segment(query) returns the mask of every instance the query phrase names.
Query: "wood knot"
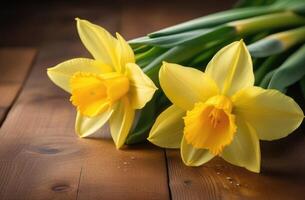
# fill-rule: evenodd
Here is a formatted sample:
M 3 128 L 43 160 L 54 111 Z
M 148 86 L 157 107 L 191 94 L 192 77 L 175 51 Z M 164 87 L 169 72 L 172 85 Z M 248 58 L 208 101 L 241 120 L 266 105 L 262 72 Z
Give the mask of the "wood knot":
M 80 145 L 78 145 L 77 141 L 74 141 L 70 139 L 72 138 L 57 136 L 51 136 L 53 137 L 37 138 L 35 140 L 31 141 L 31 145 L 30 145 L 26 147 L 26 151 L 34 156 L 61 156 L 68 155 L 70 156 L 75 155 L 79 155 L 82 150 Z
M 44 154 L 55 154 L 60 152 L 60 150 L 55 148 L 49 147 L 40 147 L 39 149 L 38 147 L 38 152 Z
M 64 192 L 68 191 L 70 187 L 68 186 L 70 185 L 60 184 L 58 185 L 56 185 L 51 188 L 54 192 Z
M 188 186 L 192 184 L 192 181 L 190 180 L 185 180 L 183 181 L 184 185 Z

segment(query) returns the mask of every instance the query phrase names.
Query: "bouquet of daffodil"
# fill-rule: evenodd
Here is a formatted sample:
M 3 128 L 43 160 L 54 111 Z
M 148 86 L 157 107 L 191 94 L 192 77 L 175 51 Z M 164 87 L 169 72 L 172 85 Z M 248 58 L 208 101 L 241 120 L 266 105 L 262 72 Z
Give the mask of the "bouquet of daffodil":
M 159 147 L 180 149 L 183 162 L 190 166 L 199 166 L 216 156 L 220 156 L 226 161 L 254 172 L 260 172 L 260 153 L 259 140 L 272 140 L 285 137 L 299 127 L 304 117 L 302 110 L 294 100 L 284 94 L 290 85 L 299 82 L 305 94 L 305 71 L 304 67 L 305 59 L 305 3 L 301 0 L 279 0 L 251 1 L 247 0 L 240 3 L 237 8 L 203 17 L 155 32 L 143 37 L 127 42 L 117 33 L 115 38 L 104 29 L 85 20 L 77 19 L 77 29 L 82 42 L 95 59 L 77 58 L 63 62 L 48 70 L 49 77 L 57 85 L 71 94 L 71 102 L 76 107 L 77 113 L 75 129 L 79 137 L 88 137 L 109 121 L 110 131 L 117 148 L 121 148 L 125 144 L 134 144 L 148 140 Z

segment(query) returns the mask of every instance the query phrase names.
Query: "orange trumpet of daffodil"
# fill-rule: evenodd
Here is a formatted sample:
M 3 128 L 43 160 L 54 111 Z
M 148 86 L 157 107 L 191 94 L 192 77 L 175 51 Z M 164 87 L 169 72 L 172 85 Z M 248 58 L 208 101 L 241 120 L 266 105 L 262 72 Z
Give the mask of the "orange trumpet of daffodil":
M 148 140 L 161 147 L 168 148 L 180 148 L 182 160 L 187 166 L 199 166 L 209 161 L 215 156 L 219 156 L 232 164 L 243 167 L 254 172 L 260 172 L 260 149 L 259 140 L 273 140 L 285 137 L 299 127 L 304 117 L 303 112 L 296 102 L 291 98 L 274 89 L 264 89 L 254 86 L 254 77 L 251 58 L 243 40 L 232 43 L 220 50 L 213 58 L 207 66 L 205 72 L 192 68 L 164 62 L 159 73 L 160 84 L 164 92 L 173 104 L 162 113 L 158 117 L 150 132 Z

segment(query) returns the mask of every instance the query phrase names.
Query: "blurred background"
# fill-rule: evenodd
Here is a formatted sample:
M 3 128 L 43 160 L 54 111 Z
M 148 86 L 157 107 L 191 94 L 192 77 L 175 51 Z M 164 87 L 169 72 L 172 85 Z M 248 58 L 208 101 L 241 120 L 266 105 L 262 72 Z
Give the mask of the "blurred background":
M 186 1 L 180 0 L 159 0 L 155 1 L 125 0 L 102 0 L 90 1 L 70 0 L 62 1 L 58 0 L 48 1 L 29 0 L 27 1 L 6 1 L 1 5 L 0 12 L 0 46 L 26 46 L 37 47 L 54 42 L 58 43 L 62 41 L 69 42 L 79 42 L 75 26 L 74 18 L 77 17 L 87 19 L 104 27 L 113 33 L 118 32 L 122 33 L 127 39 L 131 39 L 165 27 L 197 17 L 230 8 L 234 5 L 235 0 L 190 0 Z

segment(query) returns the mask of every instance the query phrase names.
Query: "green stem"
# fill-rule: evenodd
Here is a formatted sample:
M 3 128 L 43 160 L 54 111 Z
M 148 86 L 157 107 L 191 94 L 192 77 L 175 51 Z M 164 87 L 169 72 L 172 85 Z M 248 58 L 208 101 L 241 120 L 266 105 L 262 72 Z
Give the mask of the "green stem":
M 259 86 L 263 88 L 268 88 L 268 86 L 273 74 L 274 74 L 275 70 L 275 69 L 271 71 L 266 74 L 266 75 L 261 82 L 260 84 L 259 82 Z
M 169 50 L 157 58 L 143 69 L 143 70 L 155 83 L 155 84 L 159 85 L 158 80 L 158 72 L 160 68 L 163 61 L 172 62 L 182 64 L 184 62 L 197 55 L 204 50 L 210 48 L 210 44 L 217 39 L 221 37 L 226 40 L 226 39 L 230 38 L 235 37 L 235 32 L 233 31 L 235 30 L 230 27 L 219 27 L 214 31 L 192 40 L 186 42 L 182 45 L 177 46 Z
M 165 48 L 170 48 L 191 39 L 192 38 L 197 36 L 211 31 L 213 29 L 200 29 L 198 30 L 194 30 L 182 33 L 174 34 L 171 35 L 154 38 L 146 37 L 139 38 L 129 41 L 129 44 L 132 46 L 137 45 L 135 46 L 142 45 L 146 45 L 157 46 Z
M 302 27 L 287 31 L 275 34 L 268 36 L 273 39 L 276 39 L 282 42 L 283 46 L 285 46 L 285 49 L 287 49 L 294 45 L 298 43 L 304 42 L 305 40 L 305 26 L 302 26 Z
M 287 58 L 283 64 L 278 68 L 276 70 L 272 77 L 268 86 L 268 88 L 272 88 L 280 90 L 283 90 L 294 83 L 300 80 L 305 74 L 304 66 L 305 60 L 305 44 L 302 45 L 297 51 Z
M 276 8 L 269 6 L 265 6 L 267 7 L 260 7 L 244 8 L 234 9 L 217 13 L 202 17 L 189 21 L 170 27 L 161 30 L 153 33 L 149 34 L 149 37 L 157 37 L 179 33 L 192 30 L 204 28 L 208 28 L 232 21 L 251 17 L 270 13 L 278 12 L 282 11 L 282 8 Z
M 133 50 L 135 54 L 140 54 L 145 52 L 151 49 L 153 47 L 145 45 L 142 45 L 134 48 L 133 49 Z
M 229 26 L 235 27 L 236 31 L 242 36 L 244 36 L 272 29 L 279 28 L 296 26 L 305 24 L 305 18 L 299 16 L 291 12 L 287 11 L 287 12 L 278 13 L 265 15 L 242 20 L 240 20 L 228 23 Z
M 271 55 L 278 54 L 287 50 L 297 44 L 301 43 L 305 41 L 305 26 L 302 26 L 302 27 L 270 35 L 248 46 L 248 48 L 250 52 L 253 57 L 267 57 Z
M 262 81 L 267 73 L 271 70 L 275 68 L 275 62 L 276 64 L 281 55 L 276 55 L 271 57 L 270 57 L 266 59 L 263 63 L 255 72 L 255 85 L 257 85 L 262 82 Z
M 149 51 L 148 51 L 144 53 L 136 55 L 136 61 L 138 65 L 142 68 L 149 64 L 150 63 L 156 58 L 154 57 L 157 57 L 164 53 L 167 49 L 156 47 L 151 48 Z

